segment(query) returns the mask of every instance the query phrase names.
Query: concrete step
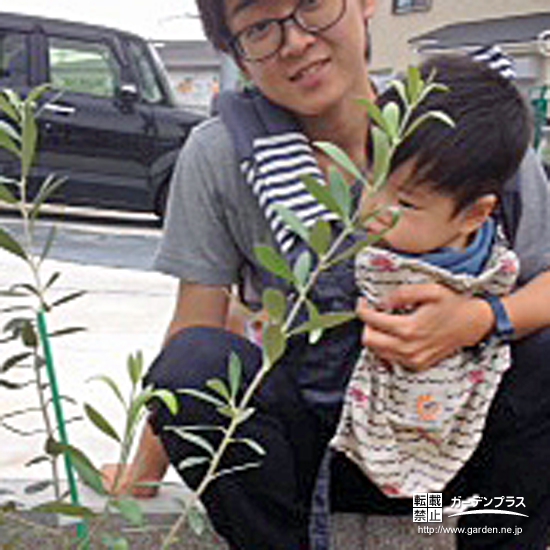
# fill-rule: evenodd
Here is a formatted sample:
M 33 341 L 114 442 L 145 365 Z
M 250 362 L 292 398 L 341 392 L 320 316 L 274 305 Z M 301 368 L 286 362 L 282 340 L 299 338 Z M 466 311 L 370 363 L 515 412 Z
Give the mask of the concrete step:
M 0 548 L 8 547 L 12 550 L 26 550 L 40 546 L 40 550 L 58 550 L 69 547 L 67 543 L 77 537 L 77 528 L 74 520 L 66 517 L 60 518 L 50 514 L 41 514 L 29 511 L 35 506 L 53 499 L 53 492 L 49 489 L 35 493 L 27 490 L 37 480 L 17 479 L 0 480 L 0 506 L 13 501 L 22 512 L 0 516 Z M 159 549 L 165 536 L 181 515 L 182 507 L 181 502 L 189 498 L 191 492 L 180 483 L 164 485 L 156 498 L 139 500 L 140 506 L 145 516 L 145 527 L 133 528 L 118 515 L 111 516 L 108 521 L 99 525 L 93 519 L 88 525 L 90 532 L 94 533 L 90 550 L 107 548 L 102 542 L 102 538 L 105 533 L 124 536 L 128 541 L 132 550 L 152 550 Z M 205 532 L 199 537 L 187 526 L 181 530 L 178 543 L 172 546 L 173 550 L 226 550 L 227 546 L 205 521 Z M 99 513 L 103 510 L 106 499 L 98 495 L 86 486 L 78 484 L 79 503 Z
M 335 514 L 331 519 L 332 550 L 455 550 L 454 536 L 447 534 L 427 534 L 418 526 L 455 526 L 454 520 L 447 518 L 441 523 L 414 523 L 411 516 L 365 516 L 357 514 Z M 91 550 L 104 548 L 101 542 L 101 532 L 118 533 L 122 532 L 129 542 L 131 550 L 154 550 L 160 548 L 162 539 L 177 519 L 181 510 L 181 501 L 189 497 L 189 491 L 180 484 L 164 486 L 156 498 L 139 501 L 146 516 L 147 526 L 143 529 L 130 528 L 118 517 L 111 518 L 107 524 L 101 527 L 93 540 Z M 41 550 L 58 550 L 63 547 L 60 539 L 47 530 L 47 526 L 54 527 L 57 523 L 56 517 L 26 513 L 18 517 L 23 521 L 17 521 L 12 517 L 0 519 L 0 548 L 11 542 L 10 549 L 19 550 L 33 548 L 39 544 Z M 0 504 L 13 501 L 28 509 L 52 497 L 46 493 L 31 494 L 24 492 L 30 480 L 0 480 Z M 187 527 L 181 531 L 178 544 L 171 547 L 175 550 L 227 550 L 227 545 L 207 526 L 204 534 L 200 538 Z M 81 503 L 99 512 L 105 501 L 84 485 L 79 490 Z M 64 533 L 67 537 L 76 535 L 74 523 L 65 521 Z M 46 528 L 29 528 L 28 521 L 38 522 Z
M 454 535 L 438 533 L 430 534 L 424 533 L 425 529 L 419 529 L 419 526 L 427 526 L 437 528 L 442 525 L 446 528 L 455 526 L 456 522 L 452 518 L 444 517 L 443 523 L 414 523 L 412 516 L 367 516 L 356 514 L 335 514 L 331 519 L 332 549 L 337 550 L 454 550 L 456 546 L 454 540 Z

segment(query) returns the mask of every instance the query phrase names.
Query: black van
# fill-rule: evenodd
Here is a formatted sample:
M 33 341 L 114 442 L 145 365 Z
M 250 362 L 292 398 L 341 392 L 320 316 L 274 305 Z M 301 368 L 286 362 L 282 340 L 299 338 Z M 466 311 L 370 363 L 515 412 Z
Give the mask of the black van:
M 176 107 L 162 66 L 153 48 L 139 36 L 105 27 L 0 12 L 0 88 L 10 88 L 24 95 L 39 83 L 50 82 L 53 88 L 41 106 L 39 118 L 40 137 L 34 182 L 50 173 L 67 177 L 67 182 L 53 200 L 68 204 L 118 208 L 142 211 L 152 211 L 162 217 L 169 182 L 178 151 L 193 126 L 202 120 L 203 116 Z M 18 159 L 0 149 L 0 175 L 18 177 Z

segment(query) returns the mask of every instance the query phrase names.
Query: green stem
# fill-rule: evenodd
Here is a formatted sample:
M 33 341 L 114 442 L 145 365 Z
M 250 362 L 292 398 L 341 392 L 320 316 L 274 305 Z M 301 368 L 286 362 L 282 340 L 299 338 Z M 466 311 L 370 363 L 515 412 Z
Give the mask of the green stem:
M 232 417 L 229 425 L 225 431 L 224 436 L 211 460 L 209 467 L 199 486 L 193 493 L 190 501 L 184 511 L 173 525 L 170 531 L 164 540 L 162 545 L 161 550 L 165 550 L 174 542 L 178 532 L 182 527 L 190 510 L 197 504 L 206 489 L 215 477 L 215 473 L 226 450 L 229 445 L 238 426 L 240 424 L 238 412 L 246 409 L 250 401 L 260 384 L 271 369 L 272 365 L 264 361 L 264 363 L 248 387 L 236 410 L 236 414 Z
M 141 417 L 132 421 L 130 415 L 130 411 L 136 399 L 136 386 L 133 384 L 131 389 L 127 408 L 125 408 L 126 412 L 126 420 L 122 442 L 121 444 L 118 465 L 113 482 L 113 488 L 118 487 L 123 471 L 127 464 L 129 455 L 134 442 L 137 425 L 140 423 Z M 91 539 L 94 533 L 98 532 L 105 524 L 111 515 L 111 504 L 119 498 L 109 492 L 102 509 L 102 513 L 89 530 L 87 540 L 83 540 L 78 546 L 76 550 L 85 549 L 87 541 Z M 129 483 L 131 488 L 135 482 L 136 472 L 133 472 L 133 476 Z
M 38 349 L 34 347 L 34 362 L 35 366 L 34 371 L 40 409 L 48 438 L 54 438 L 54 433 L 48 410 L 42 377 L 41 370 L 40 358 L 38 354 Z M 58 470 L 57 456 L 52 456 L 50 462 L 52 471 L 54 492 L 56 499 L 59 499 L 61 494 L 60 481 Z
M 307 282 L 303 287 L 299 289 L 298 296 L 282 327 L 283 334 L 287 335 L 299 311 L 306 301 L 308 295 L 317 281 L 320 274 L 330 266 L 331 259 L 336 253 L 347 237 L 352 233 L 357 214 L 354 215 L 348 227 L 347 225 L 333 242 L 331 246 L 327 252 L 319 258 L 319 262 L 316 268 L 311 274 Z

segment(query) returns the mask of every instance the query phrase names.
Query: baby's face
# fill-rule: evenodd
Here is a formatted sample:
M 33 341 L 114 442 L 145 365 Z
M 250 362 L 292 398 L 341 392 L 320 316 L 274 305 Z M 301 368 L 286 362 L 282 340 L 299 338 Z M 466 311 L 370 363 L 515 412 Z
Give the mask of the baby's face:
M 461 249 L 467 246 L 472 229 L 462 212 L 455 214 L 455 204 L 454 199 L 435 191 L 427 184 L 406 185 L 411 179 L 412 163 L 406 162 L 391 174 L 385 186 L 375 195 L 369 195 L 367 189 L 362 192 L 361 209 L 366 229 L 372 234 L 380 235 L 384 244 L 398 252 L 415 253 L 427 253 L 443 247 L 451 247 Z M 397 223 L 391 224 L 395 219 L 394 213 L 398 213 Z

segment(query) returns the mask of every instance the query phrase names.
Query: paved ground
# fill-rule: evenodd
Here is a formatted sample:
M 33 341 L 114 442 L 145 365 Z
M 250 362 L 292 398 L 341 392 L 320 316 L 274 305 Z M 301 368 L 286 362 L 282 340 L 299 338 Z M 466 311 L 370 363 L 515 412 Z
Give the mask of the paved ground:
M 66 405 L 66 416 L 81 415 L 83 402 L 90 402 L 121 429 L 122 415 L 116 401 L 103 384 L 88 381 L 94 376 L 107 374 L 127 390 L 126 365 L 127 356 L 140 350 L 148 363 L 154 358 L 160 346 L 171 314 L 176 280 L 145 269 L 150 266 L 158 234 L 136 229 L 99 226 L 85 231 L 81 228 L 71 231 L 60 229 L 63 246 L 54 249 L 53 257 L 63 257 L 71 247 L 73 261 L 55 259 L 44 262 L 45 278 L 57 271 L 62 274 L 51 294 L 53 299 L 73 291 L 86 290 L 86 295 L 53 311 L 47 318 L 50 331 L 70 326 L 83 326 L 87 331 L 53 340 L 53 354 L 61 392 L 76 400 L 77 406 Z M 3 449 L 0 458 L 0 478 L 38 478 L 49 473 L 40 464 L 31 468 L 23 467 L 27 461 L 41 452 L 44 438 L 40 435 L 23 438 L 0 427 Z M 115 460 L 115 445 L 86 421 L 68 425 L 70 441 L 85 449 L 98 462 Z M 0 289 L 31 280 L 25 263 L 0 249 Z M 0 416 L 36 403 L 35 388 L 13 391 L 0 387 Z M 32 431 L 42 424 L 38 415 L 33 414 L 18 417 L 10 421 L 18 430 Z M 20 351 L 15 346 L 0 345 L 0 365 L 11 355 Z M 0 313 L 0 326 L 4 325 L 15 313 Z M 0 297 L 0 310 L 12 304 L 6 297 Z M 0 222 L 1 226 L 17 232 L 12 222 Z M 104 264 L 134 266 L 138 267 L 112 267 Z M 14 372 L 5 377 L 12 381 Z M 99 263 L 98 257 L 103 257 L 103 265 Z

